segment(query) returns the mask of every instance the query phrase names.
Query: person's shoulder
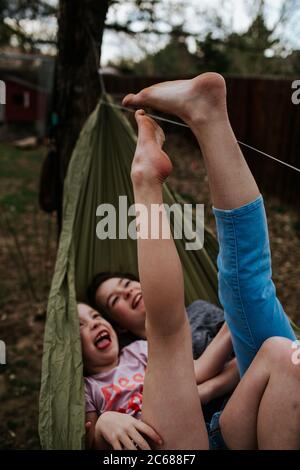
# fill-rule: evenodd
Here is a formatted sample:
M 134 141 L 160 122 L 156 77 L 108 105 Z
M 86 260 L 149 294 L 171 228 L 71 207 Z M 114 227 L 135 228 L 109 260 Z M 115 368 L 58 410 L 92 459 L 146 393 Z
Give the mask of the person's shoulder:
M 125 354 L 128 352 L 131 353 L 129 352 L 140 353 L 138 352 L 145 353 L 146 351 L 146 354 L 148 349 L 147 345 L 147 341 L 143 340 L 136 340 L 129 345 L 125 347 L 122 349 L 122 353 Z
M 97 382 L 93 376 L 84 376 L 84 388 L 85 394 L 90 395 L 93 393 L 94 385 L 95 387 L 95 382 Z
M 84 376 L 84 386 L 85 408 L 86 412 L 96 412 L 97 414 L 102 410 L 104 401 L 104 396 L 101 390 L 101 386 L 99 386 L 99 381 L 93 376 Z
M 120 356 L 120 364 L 131 363 L 133 363 L 133 361 L 136 361 L 144 366 L 148 365 L 147 364 L 148 358 L 148 352 L 147 341 L 141 340 L 137 340 L 132 343 L 124 348 L 123 349 Z
M 93 383 L 99 379 L 99 375 L 101 374 L 97 374 L 97 375 L 84 376 L 84 384 L 85 388 L 87 388 L 91 387 Z

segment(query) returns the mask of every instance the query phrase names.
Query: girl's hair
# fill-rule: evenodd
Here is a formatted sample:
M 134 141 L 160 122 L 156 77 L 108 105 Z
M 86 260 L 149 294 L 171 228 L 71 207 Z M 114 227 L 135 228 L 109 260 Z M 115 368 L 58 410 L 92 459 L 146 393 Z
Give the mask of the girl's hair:
M 96 304 L 96 292 L 102 283 L 112 278 L 117 278 L 128 279 L 139 282 L 139 281 L 138 277 L 131 273 L 117 272 L 101 272 L 94 276 L 87 290 L 87 298 L 89 303 L 92 307 L 96 309 L 100 307 Z
M 119 341 L 121 348 L 139 339 L 137 336 L 130 332 L 123 332 L 113 319 L 110 317 L 109 312 L 104 306 L 98 306 L 96 302 L 96 292 L 100 285 L 106 281 L 112 278 L 117 278 L 128 279 L 139 282 L 139 278 L 132 273 L 116 272 L 101 272 L 94 276 L 87 290 L 87 296 L 88 302 L 95 310 L 100 311 L 104 318 L 106 318 L 116 331 Z

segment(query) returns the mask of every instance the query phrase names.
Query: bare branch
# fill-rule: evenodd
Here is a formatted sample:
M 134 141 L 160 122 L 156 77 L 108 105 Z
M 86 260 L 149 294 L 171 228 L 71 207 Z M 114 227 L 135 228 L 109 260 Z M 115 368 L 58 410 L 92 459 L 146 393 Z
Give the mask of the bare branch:
M 286 24 L 292 15 L 292 13 L 299 9 L 300 9 L 300 4 L 299 0 L 288 0 L 284 1 L 281 7 L 279 17 L 275 24 L 273 28 L 272 27 L 273 32 L 281 25 Z
M 12 24 L 4 23 L 3 24 L 11 33 L 15 35 L 24 43 L 30 44 L 32 46 L 39 45 L 57 45 L 57 41 L 54 39 L 50 39 L 34 38 L 31 36 L 25 33 L 25 31 L 20 26 L 18 21 L 16 22 L 16 26 L 15 28 Z
M 130 28 L 131 27 L 126 24 L 112 23 L 107 23 L 105 26 L 106 29 L 115 31 L 116 32 L 122 32 L 132 36 L 132 35 L 139 34 L 155 34 L 161 36 L 168 36 L 166 35 L 178 36 L 187 38 L 188 37 L 199 37 L 199 33 L 195 33 L 187 32 L 182 30 L 172 29 L 169 31 L 163 31 L 153 28 L 146 28 L 141 31 L 135 31 Z

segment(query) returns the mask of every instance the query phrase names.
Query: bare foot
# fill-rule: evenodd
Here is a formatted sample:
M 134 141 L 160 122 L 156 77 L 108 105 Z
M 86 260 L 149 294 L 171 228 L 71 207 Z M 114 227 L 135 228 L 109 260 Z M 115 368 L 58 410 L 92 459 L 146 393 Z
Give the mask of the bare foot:
M 148 106 L 170 114 L 174 114 L 190 125 L 196 122 L 201 123 L 215 118 L 224 116 L 224 111 L 227 117 L 226 104 L 226 87 L 224 79 L 221 75 L 214 73 L 205 73 L 189 80 L 183 80 L 163 82 L 142 90 L 137 95 L 131 94 L 127 95 L 123 100 L 123 105 L 142 106 Z
M 131 169 L 131 177 L 134 184 L 137 185 L 147 182 L 151 184 L 156 183 L 162 184 L 163 182 L 172 171 L 172 164 L 167 154 L 161 149 L 165 140 L 165 136 L 163 131 L 157 123 L 151 118 L 145 115 L 144 110 L 140 110 L 135 113 L 135 117 L 138 125 L 138 136 L 137 145 Z

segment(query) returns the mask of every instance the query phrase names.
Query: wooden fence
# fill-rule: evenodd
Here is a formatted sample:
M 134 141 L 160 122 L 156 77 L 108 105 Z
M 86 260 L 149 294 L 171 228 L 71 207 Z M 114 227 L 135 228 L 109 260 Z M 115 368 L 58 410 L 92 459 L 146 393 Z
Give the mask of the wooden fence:
M 234 131 L 238 140 L 244 142 L 294 166 L 300 168 L 300 105 L 292 104 L 292 80 L 282 79 L 227 77 L 228 101 L 229 114 Z M 281 201 L 293 205 L 300 213 L 300 174 L 251 150 L 242 147 L 243 151 L 259 185 L 266 191 L 278 197 Z M 107 90 L 109 93 L 121 96 L 129 92 L 136 92 L 143 88 L 167 79 L 166 77 L 125 77 L 106 75 L 104 78 Z M 183 128 L 172 126 L 172 131 L 185 132 Z

